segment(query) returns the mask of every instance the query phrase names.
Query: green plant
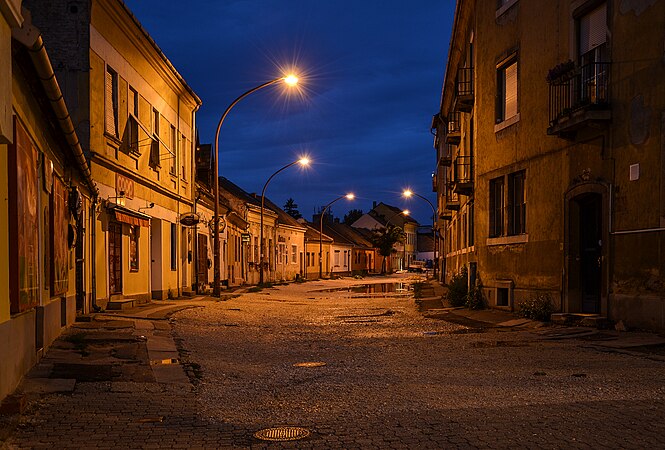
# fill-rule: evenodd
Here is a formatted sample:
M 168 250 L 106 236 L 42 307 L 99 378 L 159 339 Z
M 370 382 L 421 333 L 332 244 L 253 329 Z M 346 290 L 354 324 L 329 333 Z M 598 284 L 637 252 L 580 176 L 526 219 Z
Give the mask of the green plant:
M 465 306 L 470 309 L 474 310 L 485 309 L 485 302 L 482 291 L 482 285 L 476 285 L 467 293 L 466 297 Z
M 548 294 L 540 294 L 523 301 L 519 302 L 517 306 L 519 315 L 526 318 L 539 321 L 549 321 L 554 310 L 554 305 L 551 296 Z
M 460 272 L 452 277 L 448 285 L 448 291 L 447 298 L 451 306 L 455 307 L 464 306 L 466 302 L 466 298 L 468 289 L 468 273 L 467 269 L 464 265 Z
M 419 299 L 423 297 L 423 293 L 422 293 L 425 283 L 421 281 L 417 281 L 417 282 L 412 283 L 414 298 L 415 299 Z

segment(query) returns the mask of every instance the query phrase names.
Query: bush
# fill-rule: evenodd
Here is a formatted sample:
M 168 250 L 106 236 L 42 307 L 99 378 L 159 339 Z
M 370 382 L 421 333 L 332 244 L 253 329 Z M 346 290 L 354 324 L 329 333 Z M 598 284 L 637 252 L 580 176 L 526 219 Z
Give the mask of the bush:
M 454 275 L 451 279 L 448 285 L 448 300 L 451 306 L 455 307 L 464 306 L 466 303 L 466 299 L 468 291 L 468 273 L 467 268 L 463 266 L 459 274 Z
M 475 310 L 485 309 L 485 302 L 482 291 L 482 286 L 478 285 L 473 288 L 472 290 L 467 293 L 466 297 L 465 306 L 470 309 Z
M 548 294 L 540 294 L 535 296 L 534 296 L 527 300 L 518 303 L 518 314 L 523 317 L 530 319 L 544 322 L 549 321 L 554 310 L 554 305 L 551 296 Z

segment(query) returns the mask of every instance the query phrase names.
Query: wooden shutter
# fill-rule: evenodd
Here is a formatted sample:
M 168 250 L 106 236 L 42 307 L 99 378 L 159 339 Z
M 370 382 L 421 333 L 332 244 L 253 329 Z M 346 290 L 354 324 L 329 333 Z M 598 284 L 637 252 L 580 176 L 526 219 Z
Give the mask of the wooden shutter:
M 114 84 L 114 74 L 107 69 L 105 76 L 105 128 L 106 132 L 114 136 L 117 136 L 117 130 L 115 118 Z
M 505 113 L 504 120 L 517 115 L 518 109 L 517 82 L 517 62 L 514 62 L 505 68 Z
M 606 42 L 607 28 L 607 20 L 606 22 L 607 13 L 606 4 L 603 4 L 598 7 L 580 19 L 580 33 L 579 46 L 580 56 L 599 46 Z

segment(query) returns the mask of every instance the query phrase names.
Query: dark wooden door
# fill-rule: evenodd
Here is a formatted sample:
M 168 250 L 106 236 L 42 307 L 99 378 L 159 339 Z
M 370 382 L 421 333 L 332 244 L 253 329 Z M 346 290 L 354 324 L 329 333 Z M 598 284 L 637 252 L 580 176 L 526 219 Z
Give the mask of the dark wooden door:
M 109 284 L 110 294 L 118 294 L 122 293 L 122 224 L 115 222 L 110 222 L 108 231 L 109 239 Z
M 580 209 L 579 221 L 580 245 L 580 280 L 582 299 L 582 313 L 600 313 L 600 302 L 602 275 L 601 269 L 602 263 L 602 227 L 601 204 L 601 195 L 592 194 L 581 198 L 578 202 Z

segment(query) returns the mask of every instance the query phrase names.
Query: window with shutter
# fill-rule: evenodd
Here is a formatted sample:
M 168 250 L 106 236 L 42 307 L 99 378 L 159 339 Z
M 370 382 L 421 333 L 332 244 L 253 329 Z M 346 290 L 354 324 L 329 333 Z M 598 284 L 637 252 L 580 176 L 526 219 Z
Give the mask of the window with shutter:
M 105 131 L 112 136 L 118 136 L 117 129 L 118 131 L 118 98 L 117 73 L 108 67 L 105 76 Z
M 607 11 L 606 4 L 602 4 L 595 9 L 580 18 L 579 23 L 579 55 L 585 55 L 596 48 L 605 44 L 607 35 Z
M 507 63 L 500 66 L 497 70 L 497 96 L 496 119 L 496 123 L 499 123 L 518 115 L 518 65 L 517 61 L 513 59 Z

